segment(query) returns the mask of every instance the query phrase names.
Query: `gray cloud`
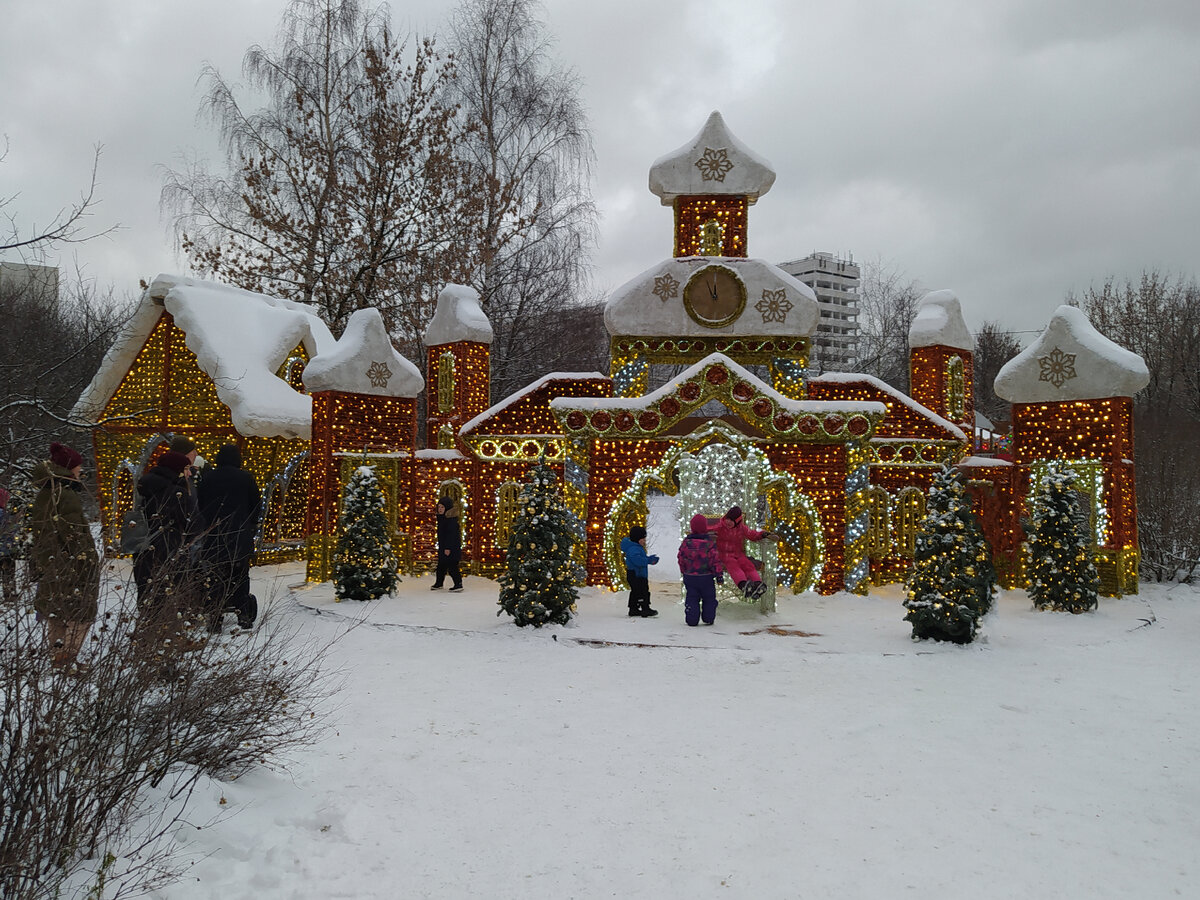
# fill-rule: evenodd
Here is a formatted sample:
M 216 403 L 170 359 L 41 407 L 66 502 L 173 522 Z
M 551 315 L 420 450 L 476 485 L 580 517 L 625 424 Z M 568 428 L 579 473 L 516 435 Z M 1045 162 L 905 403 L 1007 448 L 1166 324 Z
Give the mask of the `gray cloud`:
M 597 153 L 595 196 L 604 220 L 594 268 L 597 288 L 610 290 L 671 252 L 671 215 L 645 187 L 650 163 L 692 138 L 712 109 L 720 109 L 734 133 L 776 166 L 777 184 L 751 211 L 750 253 L 776 262 L 820 249 L 887 261 L 930 288 L 950 287 L 959 293 L 970 326 L 995 318 L 1018 330 L 1039 329 L 1065 294 L 1111 275 L 1135 277 L 1145 266 L 1194 275 L 1200 231 L 1200 118 L 1195 112 L 1200 74 L 1200 5 L 1190 2 L 1120 2 L 1116 0 L 1013 0 L 980 4 L 948 0 L 819 0 L 801 6 L 779 0 L 610 0 L 604 4 L 549 0 L 544 13 L 560 58 L 583 76 Z M 128 291 L 159 270 L 182 270 L 157 207 L 162 168 L 188 153 L 215 154 L 212 130 L 196 120 L 199 69 L 205 61 L 236 77 L 247 45 L 272 41 L 282 3 L 209 0 L 203 4 L 167 4 L 150 0 L 60 0 L 51 15 L 42 4 L 15 4 L 0 35 L 0 128 L 10 140 L 10 156 L 0 168 L 0 196 L 16 193 L 23 222 L 44 222 L 74 197 L 86 177 L 92 144 L 104 143 L 97 224 L 120 221 L 126 228 L 114 238 L 76 249 L 77 259 L 95 279 Z M 397 23 L 426 30 L 439 26 L 448 4 L 423 0 L 393 7 Z

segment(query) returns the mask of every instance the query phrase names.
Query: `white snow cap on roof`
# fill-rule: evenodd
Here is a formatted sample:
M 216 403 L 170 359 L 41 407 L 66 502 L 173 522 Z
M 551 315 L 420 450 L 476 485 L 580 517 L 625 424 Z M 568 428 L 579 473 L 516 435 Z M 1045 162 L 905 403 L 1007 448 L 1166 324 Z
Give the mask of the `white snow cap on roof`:
M 480 304 L 480 295 L 476 290 L 468 286 L 448 284 L 439 292 L 435 313 L 424 335 L 424 343 L 428 347 L 463 341 L 471 341 L 490 344 L 494 336 L 492 327 Z
M 662 206 L 670 206 L 678 196 L 713 195 L 746 196 L 751 204 L 770 189 L 777 175 L 767 160 L 751 150 L 732 134 L 718 111 L 714 111 L 701 130 L 691 141 L 674 151 L 659 158 L 652 164 L 649 174 L 649 189 L 661 199 Z
M 959 300 L 951 290 L 937 290 L 926 294 L 918 303 L 917 312 L 909 331 L 909 347 L 914 348 L 940 345 L 973 352 L 974 340 L 964 321 Z
M 1012 403 L 1054 402 L 1126 396 L 1131 397 L 1148 384 L 1150 376 L 1145 362 L 1140 356 L 1117 345 L 1099 333 L 1080 309 L 1063 304 L 1056 311 L 1045 331 L 1032 344 L 1003 366 L 993 383 L 997 395 Z
M 311 359 L 333 350 L 337 344 L 323 321 L 307 305 L 202 280 L 159 275 L 147 290 L 151 297 L 161 294 L 163 305 L 185 334 L 185 343 L 195 354 L 202 370 L 212 378 L 219 399 L 230 409 L 234 427 L 245 436 L 311 437 L 311 397 L 297 391 L 276 374 L 300 343 Z
M 333 349 L 312 359 L 303 370 L 303 381 L 309 392 L 333 390 L 380 396 L 414 398 L 424 389 L 424 379 L 416 366 L 397 352 L 392 344 L 378 309 L 359 309 L 350 316 L 343 334 Z

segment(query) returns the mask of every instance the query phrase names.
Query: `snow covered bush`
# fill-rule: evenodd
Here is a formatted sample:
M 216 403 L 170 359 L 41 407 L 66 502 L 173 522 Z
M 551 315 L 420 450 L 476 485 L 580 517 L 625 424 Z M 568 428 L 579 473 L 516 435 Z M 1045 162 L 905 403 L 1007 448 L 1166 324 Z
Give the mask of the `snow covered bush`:
M 333 575 L 336 598 L 369 601 L 390 593 L 398 582 L 398 561 L 391 543 L 383 497 L 372 467 L 362 465 L 355 472 L 347 486 L 339 527 Z
M 1075 471 L 1061 461 L 1051 461 L 1039 477 L 1031 497 L 1032 530 L 1028 545 L 1027 572 L 1029 579 L 1028 593 L 1037 609 L 1082 613 L 1096 607 L 1098 602 L 1099 577 L 1093 559 L 1090 522 L 1079 492 L 1073 488 L 1078 477 Z
M 997 578 L 991 559 L 991 553 L 960 476 L 948 465 L 935 475 L 927 500 L 927 513 L 916 539 L 913 567 L 906 581 L 905 621 L 912 623 L 912 638 L 968 643 L 974 639 L 980 618 L 991 609 L 996 590 Z
M 522 489 L 506 555 L 506 571 L 500 578 L 501 590 L 497 615 L 508 612 L 518 626 L 568 623 L 575 609 L 578 596 L 576 581 L 582 581 L 582 569 L 572 558 L 572 548 L 576 539 L 570 515 L 560 495 L 556 473 L 542 462 L 532 470 L 530 481 Z

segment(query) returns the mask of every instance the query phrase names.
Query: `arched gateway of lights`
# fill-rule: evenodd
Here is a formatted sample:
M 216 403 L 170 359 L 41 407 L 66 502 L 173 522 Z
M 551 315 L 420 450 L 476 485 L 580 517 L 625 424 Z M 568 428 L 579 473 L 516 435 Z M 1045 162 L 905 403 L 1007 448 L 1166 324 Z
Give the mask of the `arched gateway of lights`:
M 465 555 L 481 574 L 501 569 L 520 484 L 539 457 L 558 470 L 581 540 L 578 549 L 589 583 L 621 586 L 625 573 L 617 545 L 631 523 L 645 521 L 650 491 L 676 496 L 684 523 L 697 511 L 716 517 L 738 502 L 753 525 L 780 533 L 777 558 L 767 559 L 771 589 L 866 592 L 869 584 L 900 580 L 909 566 L 933 470 L 949 461 L 964 468 L 1005 586 L 1023 584 L 1020 519 L 1033 477 L 1048 459 L 1071 460 L 1092 513 L 1094 550 L 1106 595 L 1136 592 L 1138 565 L 1131 397 L 1149 381 L 1144 362 L 1098 334 L 1078 309 L 1059 307 L 1043 335 L 1005 367 L 996 381 L 997 393 L 1014 403 L 1011 460 L 973 454 L 973 342 L 953 293 L 939 290 L 923 298 L 910 334 L 910 397 L 867 375 L 840 373 L 809 377 L 806 363 L 819 312 L 813 291 L 772 264 L 747 257 L 748 210 L 775 181 L 770 164 L 741 144 L 715 112 L 692 142 L 652 164 L 649 187 L 674 213 L 674 255 L 621 286 L 608 300 L 604 318 L 611 336 L 611 374 L 554 373 L 489 406 L 491 328 L 473 289 L 450 285 L 442 292 L 426 334 L 425 376 L 393 349 L 376 310 L 356 312 L 340 339 L 305 305 L 188 278 L 159 276 L 74 411 L 103 424 L 93 432 L 105 533 L 132 503 L 132 484 L 176 432 L 189 435 L 207 457 L 232 440 L 266 489 L 257 561 L 305 557 L 310 580 L 328 579 L 341 489 L 363 458 L 376 466 L 405 569 L 430 569 L 434 560 L 433 506 L 447 492 L 466 504 Z M 417 396 L 426 388 L 425 449 L 418 449 Z M 649 391 L 655 366 L 677 372 Z

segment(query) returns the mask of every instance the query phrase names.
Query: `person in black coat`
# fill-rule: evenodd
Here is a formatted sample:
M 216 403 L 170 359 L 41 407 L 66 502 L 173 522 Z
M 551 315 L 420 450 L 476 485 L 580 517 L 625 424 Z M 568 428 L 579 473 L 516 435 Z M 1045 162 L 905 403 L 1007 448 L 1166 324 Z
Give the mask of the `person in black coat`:
M 169 450 L 137 482 L 137 489 L 146 517 L 151 537 L 146 547 L 134 556 L 133 573 L 137 589 L 139 614 L 143 618 L 161 613 L 166 621 L 172 619 L 176 612 L 186 613 L 190 604 L 190 583 L 192 572 L 185 548 L 192 538 L 194 525 L 188 484 L 183 474 L 189 462 L 186 455 Z
M 430 590 L 442 589 L 446 575 L 449 574 L 452 580 L 451 592 L 459 592 L 463 590 L 462 577 L 460 569 L 462 542 L 459 508 L 453 499 L 444 495 L 438 502 L 436 510 L 437 520 L 437 565 L 435 581 Z
M 253 473 L 241 468 L 241 453 L 236 445 L 224 444 L 217 453 L 214 468 L 209 469 L 199 483 L 197 491 L 200 520 L 204 531 L 202 555 L 206 568 L 206 605 L 210 632 L 219 632 L 224 611 L 231 608 L 237 613 L 239 627 L 251 629 L 257 616 L 257 600 L 251 592 L 249 572 L 260 514 L 261 493 Z

